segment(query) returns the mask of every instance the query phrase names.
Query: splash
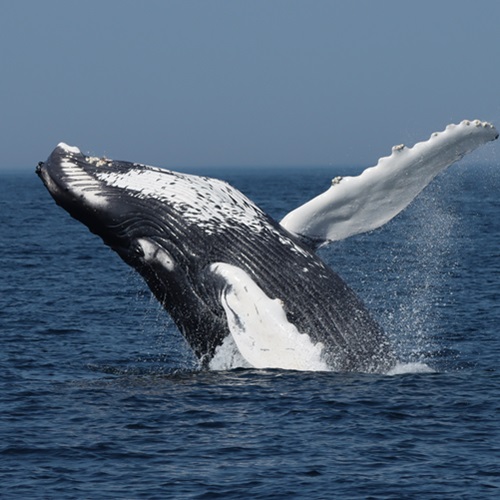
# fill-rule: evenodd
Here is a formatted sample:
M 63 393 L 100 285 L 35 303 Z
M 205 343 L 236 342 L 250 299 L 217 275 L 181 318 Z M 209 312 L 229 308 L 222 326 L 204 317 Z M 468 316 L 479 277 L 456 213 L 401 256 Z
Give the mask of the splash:
M 436 373 L 436 371 L 425 363 L 412 362 L 410 363 L 398 363 L 395 367 L 388 371 L 386 375 L 391 376 L 403 375 L 408 374 L 434 373 Z
M 409 367 L 422 365 L 431 366 L 444 361 L 437 358 L 443 350 L 442 330 L 444 311 L 454 303 L 450 287 L 450 277 L 457 267 L 458 255 L 457 235 L 460 231 L 460 218 L 450 207 L 449 201 L 455 191 L 459 191 L 460 179 L 453 185 L 458 173 L 450 171 L 440 177 L 422 193 L 412 206 L 380 230 L 369 234 L 355 236 L 320 251 L 322 256 L 353 288 L 362 298 L 369 309 L 388 335 L 398 360 Z
M 442 309 L 450 305 L 450 297 L 448 277 L 455 267 L 457 258 L 454 236 L 458 228 L 458 218 L 446 205 L 443 195 L 442 183 L 436 182 L 422 197 L 407 215 L 405 227 L 399 237 L 403 239 L 405 248 L 395 249 L 392 255 L 392 264 L 397 276 L 398 290 L 394 289 L 395 294 L 392 302 L 394 313 L 388 315 L 386 328 L 390 334 L 400 360 L 410 363 L 423 363 L 431 361 L 433 356 L 441 349 L 440 341 L 437 337 L 442 327 Z M 406 293 L 398 293 L 403 287 Z
M 217 348 L 214 356 L 210 362 L 209 369 L 213 371 L 222 371 L 240 368 L 253 368 L 243 357 L 240 353 L 236 344 L 231 335 L 228 335 L 224 340 L 223 344 Z

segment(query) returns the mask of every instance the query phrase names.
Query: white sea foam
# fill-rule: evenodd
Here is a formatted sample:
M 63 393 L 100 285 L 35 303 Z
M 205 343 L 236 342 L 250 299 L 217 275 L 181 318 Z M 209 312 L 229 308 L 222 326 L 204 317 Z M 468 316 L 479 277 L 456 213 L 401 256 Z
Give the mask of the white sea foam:
M 435 373 L 435 370 L 430 367 L 424 363 L 420 363 L 415 363 L 396 363 L 398 364 L 386 373 L 390 376 L 398 375 L 414 373 Z
M 252 365 L 245 360 L 239 351 L 237 346 L 233 339 L 232 335 L 228 335 L 224 340 L 222 345 L 217 348 L 215 354 L 210 362 L 209 367 L 211 370 L 218 371 L 240 368 L 252 368 Z

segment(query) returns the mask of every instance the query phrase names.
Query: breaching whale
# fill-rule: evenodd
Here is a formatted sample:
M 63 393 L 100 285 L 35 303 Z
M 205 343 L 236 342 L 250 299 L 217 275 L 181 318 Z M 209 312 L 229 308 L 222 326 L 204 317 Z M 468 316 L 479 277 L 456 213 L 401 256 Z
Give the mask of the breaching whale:
M 334 179 L 327 191 L 289 213 L 279 224 L 240 192 L 224 181 L 181 173 L 140 164 L 86 156 L 77 148 L 60 143 L 46 161 L 38 163 L 37 172 L 57 204 L 95 233 L 125 261 L 142 275 L 152 292 L 172 317 L 203 366 L 218 366 L 216 360 L 235 356 L 246 366 L 281 369 L 386 372 L 398 362 L 383 331 L 348 285 L 316 255 L 314 250 L 319 246 L 379 227 L 403 210 L 437 174 L 475 148 L 499 136 L 492 124 L 475 120 L 452 125 L 411 148 L 395 146 L 391 154 L 358 176 Z

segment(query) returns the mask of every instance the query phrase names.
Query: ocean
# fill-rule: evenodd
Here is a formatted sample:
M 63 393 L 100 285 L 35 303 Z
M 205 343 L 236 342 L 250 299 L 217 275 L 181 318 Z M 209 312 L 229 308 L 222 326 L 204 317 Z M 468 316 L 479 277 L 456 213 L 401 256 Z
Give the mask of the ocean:
M 187 345 L 139 277 L 84 227 L 56 205 L 33 171 L 0 172 L 0 385 L 0 498 L 5 499 L 185 499 L 473 499 L 500 498 L 500 173 L 497 167 L 472 163 L 455 165 L 433 183 L 407 210 L 378 231 L 350 238 L 319 251 L 321 255 L 356 291 L 388 334 L 404 366 L 393 375 L 241 369 L 218 371 L 201 371 Z M 203 174 L 227 179 L 277 219 L 327 187 L 333 176 L 355 174 L 360 170 L 334 167 L 279 169 L 202 169 Z

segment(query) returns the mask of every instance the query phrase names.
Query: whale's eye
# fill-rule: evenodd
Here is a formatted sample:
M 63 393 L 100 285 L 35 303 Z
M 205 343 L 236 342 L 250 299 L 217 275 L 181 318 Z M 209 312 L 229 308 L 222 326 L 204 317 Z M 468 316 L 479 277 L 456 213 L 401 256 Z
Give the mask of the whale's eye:
M 131 248 L 132 252 L 135 256 L 139 258 L 143 258 L 144 256 L 144 250 L 139 241 L 135 241 Z

